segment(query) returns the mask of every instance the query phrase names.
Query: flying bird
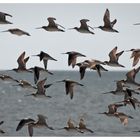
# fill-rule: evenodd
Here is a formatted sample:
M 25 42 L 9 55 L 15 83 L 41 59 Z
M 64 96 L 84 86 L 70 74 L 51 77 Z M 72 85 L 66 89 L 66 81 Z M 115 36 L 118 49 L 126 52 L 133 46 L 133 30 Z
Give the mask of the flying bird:
M 54 130 L 52 127 L 48 126 L 47 122 L 46 121 L 47 117 L 41 114 L 36 115 L 38 116 L 38 120 L 36 122 L 35 120 L 30 118 L 24 119 L 21 120 L 18 125 L 16 129 L 16 131 L 18 131 L 22 129 L 23 127 L 27 125 L 28 127 L 29 136 L 33 136 L 33 128 L 37 128 L 44 127 L 51 129 L 49 130 Z
M 120 56 L 122 55 L 124 51 L 122 51 L 118 53 L 117 52 L 117 46 L 111 50 L 109 54 L 109 56 L 110 60 L 108 61 L 104 61 L 105 64 L 113 67 L 124 67 L 122 68 L 126 67 L 120 64 L 119 63 L 118 61 Z
M 20 36 L 24 35 L 31 36 L 29 33 L 17 28 L 12 28 L 14 29 L 9 29 L 1 32 L 10 32 L 10 33 L 15 35 Z
M 45 83 L 47 79 L 46 77 L 45 79 L 41 80 L 37 83 L 37 89 L 36 93 L 33 93 L 29 95 L 25 95 L 27 96 L 40 97 L 44 97 L 42 98 L 46 97 L 44 98 L 48 97 L 46 98 L 51 98 L 51 96 L 48 96 L 44 93 L 46 92 L 46 88 L 51 87 L 49 86 L 53 85 L 51 84 L 47 87 L 47 85 L 45 85 Z
M 6 18 L 7 16 L 12 17 L 12 15 L 2 12 L 0 12 L 0 24 L 14 24 L 6 20 Z
M 73 89 L 75 85 L 84 86 L 83 84 L 78 83 L 78 82 L 67 79 L 60 81 L 56 81 L 59 82 L 64 82 L 65 84 L 66 95 L 68 95 L 69 94 L 71 99 L 73 99 L 74 94 Z
M 46 70 L 47 68 L 48 60 L 50 60 L 57 61 L 57 60 L 53 58 L 53 57 L 46 53 L 42 51 L 41 50 L 40 54 L 34 55 L 32 56 L 38 56 L 40 59 L 41 62 L 43 59 L 44 67 Z
M 49 23 L 48 23 L 48 26 L 42 26 L 42 27 L 39 27 L 35 29 L 43 29 L 47 31 L 50 31 L 50 32 L 56 32 L 56 31 L 65 32 L 63 29 L 66 29 L 62 26 L 60 24 L 55 23 L 56 18 L 53 17 L 49 17 L 47 19 Z M 58 27 L 61 27 L 61 28 Z M 62 28 L 62 29 L 61 29 Z
M 106 9 L 103 19 L 104 23 L 104 26 L 100 26 L 96 28 L 99 28 L 104 31 L 110 32 L 114 32 L 119 33 L 117 30 L 113 29 L 113 26 L 116 24 L 117 20 L 118 19 L 114 19 L 111 23 L 110 18 L 110 13 L 108 9 Z
M 30 57 L 26 57 L 25 59 L 25 51 L 18 57 L 17 61 L 18 65 L 18 68 L 16 68 L 12 69 L 16 72 L 32 72 L 30 70 L 26 69 L 26 63 L 28 62 L 29 58 Z
M 132 53 L 130 58 L 132 59 L 133 57 L 133 64 L 132 65 L 133 67 L 137 65 L 139 61 L 140 57 L 140 49 L 131 49 L 126 51 L 132 51 Z
M 89 30 L 90 27 L 93 31 L 94 30 L 91 26 L 87 25 L 87 21 L 88 22 L 90 21 L 87 19 L 81 19 L 80 22 L 81 26 L 80 24 L 80 27 L 68 28 L 70 29 L 74 29 L 79 32 L 82 33 L 95 34 L 95 33 Z
M 78 52 L 72 51 L 64 53 L 61 54 L 68 54 L 68 66 L 72 65 L 72 68 L 74 68 L 76 64 L 77 57 L 86 57 L 86 56 Z

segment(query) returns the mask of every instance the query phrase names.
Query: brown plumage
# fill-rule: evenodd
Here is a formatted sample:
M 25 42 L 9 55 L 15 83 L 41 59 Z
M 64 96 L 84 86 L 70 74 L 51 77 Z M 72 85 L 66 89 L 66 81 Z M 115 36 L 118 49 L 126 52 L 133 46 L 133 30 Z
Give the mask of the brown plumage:
M 72 51 L 71 52 L 61 53 L 64 54 L 68 54 L 68 66 L 72 65 L 72 68 L 74 68 L 76 64 L 76 61 L 77 57 L 86 57 L 86 56 L 78 52 Z
M 110 18 L 110 13 L 108 9 L 106 9 L 103 19 L 104 23 L 104 26 L 100 26 L 96 28 L 99 28 L 104 31 L 110 32 L 114 32 L 118 33 L 118 31 L 114 29 L 113 28 L 114 24 L 115 25 L 117 21 L 117 19 L 114 19 L 111 23 Z
M 122 51 L 118 53 L 117 52 L 117 45 L 116 47 L 112 49 L 109 53 L 109 56 L 110 60 L 108 61 L 104 61 L 105 64 L 110 66 L 117 67 L 126 67 L 120 64 L 119 63 L 118 61 L 120 56 L 122 55 L 124 51 Z

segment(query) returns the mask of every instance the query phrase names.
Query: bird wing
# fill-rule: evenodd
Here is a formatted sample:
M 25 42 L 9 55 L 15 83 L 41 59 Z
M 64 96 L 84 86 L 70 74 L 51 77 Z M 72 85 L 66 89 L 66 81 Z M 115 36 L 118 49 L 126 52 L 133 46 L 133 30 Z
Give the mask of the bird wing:
M 119 118 L 121 122 L 124 126 L 128 124 L 128 117 L 124 116 L 123 116 L 119 117 Z
M 129 81 L 133 81 L 134 83 L 135 79 L 135 69 L 133 69 L 127 73 L 126 74 L 127 80 Z
M 88 67 L 84 66 L 81 66 L 79 69 L 80 74 L 80 78 L 83 79 L 85 74 L 86 68 Z
M 99 76 L 100 78 L 101 76 L 101 71 L 100 67 L 101 69 L 100 65 L 96 64 L 95 67 L 96 70 Z
M 69 54 L 68 61 L 68 65 L 69 67 L 72 63 L 72 67 L 74 67 L 76 63 L 76 57 L 77 59 L 76 55 L 72 54 Z
M 114 19 L 111 23 L 111 25 L 112 29 L 115 24 L 116 24 L 117 20 L 118 19 Z
M 25 68 L 25 63 L 24 59 L 25 55 L 25 51 L 18 57 L 17 61 L 20 69 L 21 68 Z
M 68 95 L 68 94 L 70 90 L 70 85 L 69 81 L 66 81 L 65 84 L 66 95 Z
M 140 57 L 140 53 L 138 53 L 134 55 L 133 64 L 133 68 L 139 61 Z
M 88 26 L 86 22 L 90 21 L 86 19 L 81 19 L 83 20 L 80 20 L 81 25 L 80 28 L 88 30 Z
M 33 128 L 32 124 L 29 124 L 28 127 L 29 136 L 31 136 L 32 138 L 33 134 Z
M 28 118 L 30 119 L 22 119 L 19 123 L 16 129 L 16 131 L 18 131 L 25 125 L 29 123 L 35 122 L 35 120 Z
M 39 79 L 40 72 L 38 67 L 34 67 L 34 83 L 36 84 Z
M 110 62 L 116 62 L 117 60 L 116 54 L 117 50 L 117 45 L 114 49 L 113 47 L 113 51 L 112 49 L 109 54 L 110 60 Z
M 119 58 L 123 53 L 124 51 L 122 51 L 116 54 L 117 62 Z
M 45 94 L 45 90 L 44 85 L 47 79 L 46 78 L 42 80 L 37 83 L 37 85 L 38 93 L 43 94 Z
M 54 18 L 50 18 L 52 17 L 48 18 L 48 22 L 49 22 L 48 26 L 51 27 L 56 27 L 56 29 L 58 25 L 56 24 L 54 20 L 56 19 Z
M 38 115 L 38 119 L 37 124 L 42 125 L 46 125 L 47 127 L 46 118 L 44 115 L 38 114 L 37 117 Z
M 43 58 L 44 68 L 47 69 L 48 60 L 44 59 Z
M 111 27 L 110 18 L 110 13 L 108 9 L 106 9 L 103 19 L 105 28 L 106 27 Z

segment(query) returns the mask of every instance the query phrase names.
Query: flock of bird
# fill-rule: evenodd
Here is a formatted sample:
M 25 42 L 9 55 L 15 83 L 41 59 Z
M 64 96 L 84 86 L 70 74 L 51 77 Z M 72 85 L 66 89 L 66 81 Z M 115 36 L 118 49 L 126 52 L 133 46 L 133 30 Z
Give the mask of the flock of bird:
M 52 60 L 53 61 L 58 61 L 47 53 L 42 51 L 38 54 L 32 56 L 38 56 L 40 61 L 43 61 L 44 67 L 35 66 L 31 68 L 26 68 L 26 64 L 29 60 L 30 57 L 25 57 L 25 51 L 23 51 L 17 59 L 18 67 L 13 69 L 12 70 L 18 73 L 21 72 L 27 72 L 35 74 L 33 80 L 35 85 L 33 85 L 27 81 L 23 80 L 18 80 L 10 76 L 11 75 L 0 74 L 0 80 L 12 80 L 18 84 L 12 86 L 20 86 L 24 88 L 32 88 L 36 90 L 36 92 L 25 96 L 32 96 L 36 98 L 41 97 L 50 98 L 52 97 L 46 94 L 46 89 L 52 85 L 57 83 L 64 82 L 66 95 L 70 95 L 70 99 L 73 99 L 74 95 L 74 86 L 85 86 L 79 82 L 68 79 L 65 79 L 48 84 L 46 85 L 47 77 L 40 79 L 41 70 L 49 74 L 53 75 L 53 73 L 48 70 L 48 61 Z M 136 74 L 140 71 L 140 65 L 138 68 L 134 68 L 127 73 L 126 74 L 126 79 L 120 79 L 119 81 L 115 81 L 116 83 L 116 89 L 113 91 L 109 91 L 102 94 L 109 94 L 111 93 L 115 95 L 120 95 L 124 96 L 123 100 L 108 105 L 108 112 L 98 113 L 100 114 L 104 114 L 108 116 L 115 117 L 119 118 L 122 124 L 127 125 L 128 123 L 128 118 L 133 119 L 133 117 L 122 112 L 118 112 L 118 108 L 127 106 L 128 104 L 133 106 L 134 110 L 135 108 L 140 106 L 140 101 L 134 97 L 134 94 L 140 94 L 140 84 L 135 81 Z M 72 66 L 73 69 L 75 66 L 79 66 L 80 79 L 82 80 L 84 77 L 87 69 L 96 71 L 101 78 L 101 71 L 109 71 L 103 67 L 107 65 L 113 67 L 120 67 L 124 68 L 125 66 L 119 63 L 119 59 L 122 54 L 126 53 L 131 51 L 132 53 L 130 58 L 133 59 L 132 67 L 137 66 L 140 58 L 140 49 L 122 50 L 124 51 L 117 52 L 118 47 L 116 45 L 109 53 L 109 61 L 102 61 L 94 59 L 90 60 L 86 60 L 86 59 L 82 62 L 77 62 L 77 57 L 81 57 L 85 58 L 87 56 L 79 52 L 73 51 L 62 53 L 68 55 L 68 66 Z M 84 118 L 80 118 L 79 125 L 77 126 L 75 125 L 73 120 L 70 117 L 67 122 L 67 126 L 63 128 L 58 128 L 56 129 L 48 125 L 46 121 L 47 117 L 41 114 L 38 114 L 38 121 L 31 118 L 25 118 L 20 120 L 16 130 L 17 131 L 21 130 L 23 126 L 28 126 L 29 135 L 33 137 L 33 128 L 38 127 L 46 127 L 52 130 L 59 130 L 64 129 L 68 131 L 71 130 L 75 130 L 78 132 L 83 133 L 87 131 L 93 133 L 95 132 L 88 128 L 85 123 Z M 104 31 L 110 32 L 119 33 L 116 29 L 113 28 L 117 21 L 116 19 L 110 22 L 110 13 L 108 9 L 106 9 L 103 19 L 105 25 L 97 27 Z M 64 27 L 60 25 L 55 22 L 56 18 L 50 17 L 48 19 L 49 24 L 46 26 L 39 27 L 36 29 L 43 29 L 50 32 L 54 32 L 58 31 L 61 32 L 65 32 Z M 95 29 L 87 24 L 88 19 L 83 19 L 79 21 L 81 23 L 80 27 L 69 28 L 74 29 L 79 32 L 82 33 L 94 34 L 94 32 L 89 30 L 89 27 L 91 30 Z M 17 28 L 9 29 L 2 32 L 9 32 L 18 36 L 25 35 L 30 36 L 29 33 Z M 5 18 L 8 16 L 12 18 L 12 15 L 6 13 L 0 12 L 0 24 L 13 24 Z M 0 129 L 0 133 L 5 133 L 4 131 Z M 5 122 L 1 120 L 0 125 Z M 135 24 L 138 25 L 140 24 Z

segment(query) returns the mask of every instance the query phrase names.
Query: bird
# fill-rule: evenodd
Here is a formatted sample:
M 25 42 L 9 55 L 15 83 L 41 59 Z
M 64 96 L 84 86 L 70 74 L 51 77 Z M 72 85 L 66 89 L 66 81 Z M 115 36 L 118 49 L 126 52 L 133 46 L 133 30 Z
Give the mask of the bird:
M 94 133 L 94 131 L 86 127 L 86 126 L 85 122 L 83 118 L 80 118 L 79 125 L 77 128 L 82 132 L 85 133 L 83 132 L 87 131 L 91 133 Z
M 10 76 L 5 74 L 0 74 L 0 79 L 4 81 L 13 81 L 17 82 L 17 80 Z
M 133 119 L 133 117 L 125 114 L 122 112 L 116 112 L 114 113 L 115 117 L 119 118 L 122 124 L 125 126 L 128 124 L 128 118 Z
M 80 80 L 82 80 L 83 79 L 87 68 L 89 68 L 89 64 L 84 61 L 84 62 L 77 63 L 74 65 L 79 66 Z
M 73 89 L 75 85 L 84 86 L 83 84 L 78 83 L 78 82 L 67 79 L 63 79 L 65 80 L 57 81 L 55 82 L 64 82 L 65 84 L 66 95 L 70 94 L 70 98 L 73 99 L 74 94 Z
M 125 106 L 128 104 L 132 105 L 135 110 L 136 108 L 136 103 L 139 107 L 140 105 L 140 101 L 137 100 L 139 99 L 137 99 L 132 96 L 132 92 L 136 94 L 140 94 L 140 93 L 136 92 L 133 90 L 126 88 L 125 91 L 124 100 L 116 103 L 124 103 Z
M 113 26 L 116 24 L 117 20 L 118 19 L 114 19 L 111 23 L 110 18 L 110 13 L 108 9 L 106 9 L 103 19 L 104 23 L 104 26 L 100 26 L 96 28 L 99 28 L 104 31 L 111 32 L 119 33 L 120 32 L 115 29 L 113 29 Z
M 102 66 L 103 65 L 105 65 L 105 63 L 99 60 L 93 59 L 91 60 L 85 60 L 85 62 L 89 64 L 89 68 L 93 70 L 96 70 L 99 76 L 100 78 L 101 76 L 101 71 L 109 71 Z M 101 66 L 101 64 L 102 64 L 102 65 Z
M 47 87 L 45 87 L 45 83 L 47 79 L 46 77 L 45 79 L 41 80 L 37 83 L 37 89 L 36 93 L 33 93 L 29 95 L 25 95 L 27 96 L 40 97 L 44 97 L 42 98 L 46 97 L 44 98 L 48 97 L 46 98 L 51 98 L 51 96 L 48 96 L 45 94 L 46 90 Z M 49 86 L 50 87 L 52 84 Z
M 132 89 L 134 89 L 134 87 L 138 88 L 140 85 L 140 83 L 137 83 L 135 80 L 135 78 L 140 69 L 140 66 L 136 68 L 134 68 L 126 73 L 126 79 L 124 81 L 125 85 L 126 85 Z
M 16 85 L 12 85 L 15 86 L 19 86 L 23 88 L 29 88 L 38 89 L 27 81 L 25 80 L 17 80 L 18 84 Z
M 105 114 L 107 116 L 114 116 L 114 113 L 116 113 L 118 108 L 124 106 L 124 104 L 112 103 L 114 104 L 109 104 L 108 107 L 108 112 L 98 113 L 101 114 Z
M 132 51 L 131 57 L 129 58 L 133 58 L 133 62 L 132 65 L 133 67 L 137 65 L 139 61 L 140 57 L 140 49 L 129 49 L 131 50 L 126 50 L 128 53 L 128 51 Z
M 49 23 L 48 22 L 48 26 L 44 26 L 36 28 L 37 29 L 43 29 L 50 32 L 54 32 L 58 31 L 61 32 L 65 32 L 63 29 L 66 29 L 64 27 L 59 24 L 55 23 L 56 18 L 52 17 L 48 17 L 47 19 Z M 59 28 L 60 26 L 62 29 Z
M 68 29 L 74 29 L 79 32 L 82 33 L 86 33 L 94 35 L 95 33 L 89 30 L 90 27 L 93 31 L 94 30 L 91 26 L 87 25 L 87 21 L 88 22 L 90 21 L 87 19 L 81 19 L 80 21 L 80 25 L 81 24 L 79 28 L 78 27 L 70 28 Z
M 32 72 L 30 70 L 26 69 L 26 63 L 28 62 L 29 58 L 30 57 L 26 57 L 25 59 L 25 51 L 18 57 L 17 61 L 18 65 L 18 68 L 11 69 L 14 70 L 16 72 Z
M 38 82 L 40 75 L 40 73 L 41 71 L 46 72 L 52 75 L 53 75 L 53 73 L 49 71 L 44 69 L 44 68 L 36 66 L 32 67 L 28 70 L 34 71 L 33 72 L 34 74 L 34 83 L 36 84 Z
M 33 136 L 33 128 L 37 128 L 44 127 L 51 129 L 49 130 L 54 130 L 52 127 L 48 126 L 47 122 L 46 121 L 47 117 L 41 114 L 36 115 L 38 116 L 38 120 L 36 122 L 35 120 L 30 118 L 24 119 L 21 120 L 17 126 L 16 131 L 18 131 L 22 129 L 22 126 L 23 128 L 26 124 L 28 127 L 29 136 Z
M 74 68 L 76 64 L 76 61 L 77 57 L 87 57 L 85 55 L 75 51 L 69 51 L 71 52 L 61 53 L 64 54 L 68 54 L 68 66 L 72 65 L 72 68 Z
M 1 128 L 0 131 L 0 133 L 3 134 L 5 133 L 5 130 L 4 132 Z M 1 126 L 4 122 L 5 121 L 0 121 L 0 124 Z
M 118 61 L 120 56 L 122 55 L 124 51 L 122 51 L 118 53 L 116 53 L 117 51 L 117 46 L 111 50 L 109 54 L 109 56 L 110 60 L 108 61 L 104 61 L 105 64 L 109 66 L 116 67 L 124 67 L 122 68 L 126 67 L 120 64 L 119 63 Z
M 7 13 L 1 12 L 0 13 L 0 24 L 14 24 L 6 20 L 7 15 L 8 16 L 11 17 L 13 16 Z
M 67 126 L 62 128 L 57 129 L 60 130 L 65 129 L 66 131 L 75 130 L 78 132 L 83 133 L 82 131 L 81 131 L 75 126 L 74 121 L 70 118 L 72 117 L 70 117 L 67 122 Z
M 14 29 L 9 29 L 1 32 L 10 32 L 10 33 L 15 35 L 20 36 L 24 35 L 31 36 L 29 33 L 17 28 L 12 28 Z
M 124 80 L 118 80 L 120 81 L 116 81 L 116 89 L 111 91 L 102 93 L 102 94 L 106 94 L 111 93 L 115 95 L 124 95 L 125 92 L 124 87 L 126 87 Z
M 47 68 L 48 60 L 50 60 L 57 61 L 57 60 L 53 58 L 53 57 L 46 53 L 42 51 L 41 50 L 40 54 L 34 55 L 32 56 L 38 56 L 40 59 L 41 62 L 43 59 L 44 67 L 46 70 Z

